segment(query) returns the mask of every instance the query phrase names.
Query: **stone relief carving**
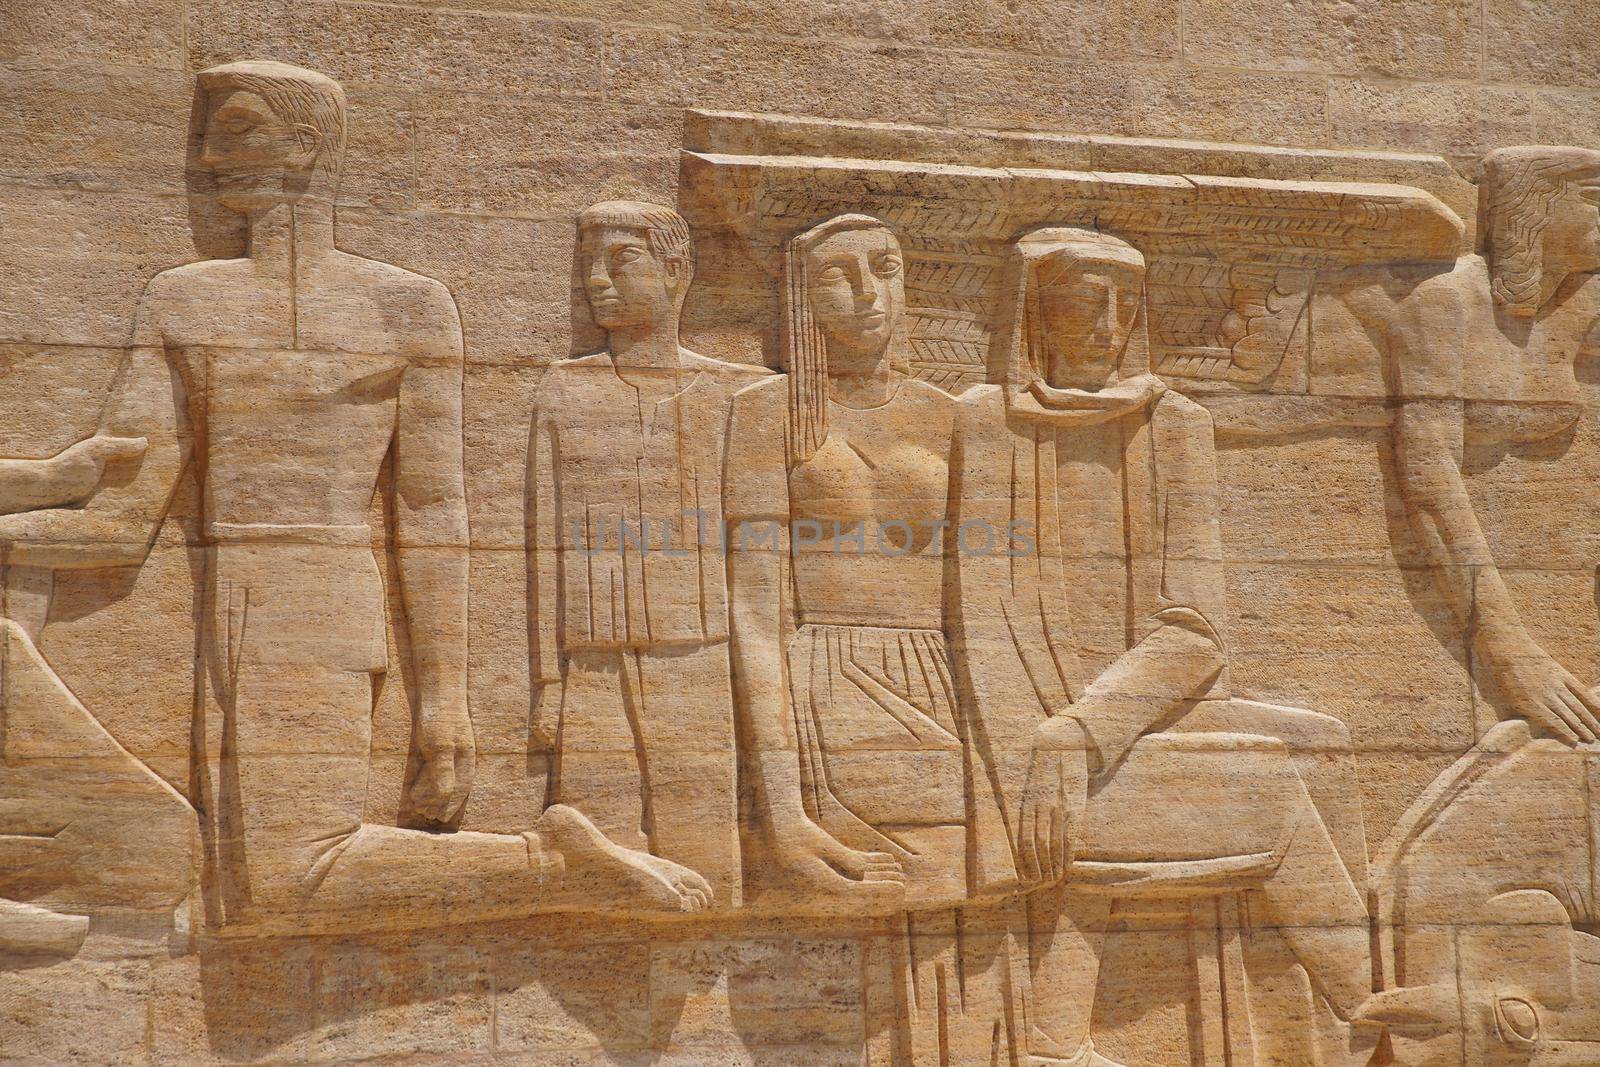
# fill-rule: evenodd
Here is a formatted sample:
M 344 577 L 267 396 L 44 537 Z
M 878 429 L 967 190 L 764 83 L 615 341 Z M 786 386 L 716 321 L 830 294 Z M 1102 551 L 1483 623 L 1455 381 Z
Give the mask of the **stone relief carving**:
M 1349 1018 L 1372 992 L 1364 884 L 1367 855 L 1359 815 L 1344 826 L 1337 806 L 1320 810 L 1295 757 L 1348 754 L 1349 739 L 1337 721 L 1313 713 L 1229 699 L 1221 624 L 1226 613 L 1211 418 L 1149 373 L 1142 255 L 1125 241 L 1098 231 L 1071 227 L 1034 230 L 1016 242 L 1007 289 L 1012 299 L 1001 338 L 1007 369 L 1001 384 L 970 391 L 960 438 L 962 524 L 1017 511 L 1038 516 L 1032 558 L 961 557 L 961 624 L 975 702 L 1003 715 L 1031 706 L 1037 719 L 1026 773 L 995 771 L 1015 784 L 1018 854 L 1025 870 L 1053 886 L 1028 902 L 1035 1051 L 1071 1062 L 1090 1056 L 1090 1024 L 1102 939 L 1114 898 L 1209 898 L 1247 892 L 1340 1018 Z M 1139 814 L 1153 808 L 1164 816 L 1149 827 Z
M 1555 147 L 1501 148 L 1482 161 L 1479 217 L 1442 160 L 1331 154 L 1299 158 L 1115 139 L 950 141 L 940 131 L 728 115 L 690 116 L 678 210 L 633 200 L 596 203 L 576 217 L 577 297 L 606 347 L 551 364 L 533 388 L 522 506 L 533 735 L 549 743 L 529 825 L 498 833 L 464 824 L 478 756 L 469 704 L 466 347 L 454 298 L 442 283 L 338 247 L 334 211 L 346 136 L 345 93 L 331 77 L 279 63 L 249 60 L 200 72 L 196 124 L 213 197 L 245 226 L 245 255 L 170 268 L 149 281 L 95 432 L 53 456 L 0 459 L 4 655 L 0 669 L 0 952 L 12 960 L 71 955 L 113 914 L 182 953 L 219 937 L 248 945 L 396 930 L 449 939 L 464 925 L 571 912 L 732 941 L 773 923 L 852 932 L 859 949 L 844 979 L 861 1063 L 1147 1063 L 1098 1033 L 1108 989 L 1139 977 L 1109 946 L 1132 923 L 1181 945 L 1189 1063 L 1591 1064 L 1599 1041 L 1593 792 L 1600 696 L 1532 637 L 1474 506 L 1463 456 L 1469 435 L 1542 442 L 1573 432 L 1586 397 L 1576 367 L 1600 314 L 1600 152 Z M 1365 430 L 1379 433 L 1401 511 L 1391 553 L 1438 589 L 1497 719 L 1415 799 L 1369 853 L 1361 755 L 1342 719 L 1239 683 L 1219 435 L 1232 442 Z M 109 733 L 40 654 L 56 571 L 142 567 L 163 522 L 181 528 L 194 565 L 195 701 L 188 790 L 177 791 Z M 368 814 L 375 695 L 389 677 L 413 704 L 406 827 Z M 713 358 L 685 346 L 698 268 L 726 325 Z
M 146 916 L 158 927 L 172 924 L 175 909 L 191 894 L 194 856 L 194 813 L 188 802 L 112 738 L 40 655 L 36 644 L 49 609 L 55 567 L 104 565 L 123 561 L 124 547 L 77 546 L 57 555 L 58 544 L 10 541 L 4 561 L 5 602 L 3 675 L 0 679 L 0 793 L 5 802 L 0 824 L 0 891 L 13 899 L 0 899 L 0 948 L 26 956 L 76 953 L 90 927 L 83 910 L 109 907 Z M 147 441 L 107 431 L 123 420 L 113 416 L 100 432 L 44 460 L 9 459 L 0 464 L 0 505 L 6 510 L 7 535 L 41 534 L 51 527 L 70 536 L 73 520 L 92 521 L 90 512 L 64 510 L 95 495 L 109 469 L 125 468 L 144 459 Z
M 607 350 L 555 364 L 541 380 L 528 453 L 528 535 L 531 630 L 536 683 L 557 690 L 556 763 L 549 786 L 551 802 L 581 810 L 611 839 L 635 851 L 642 865 L 653 866 L 652 854 L 676 861 L 695 873 L 685 875 L 685 908 L 738 904 L 742 892 L 728 639 L 728 604 L 720 535 L 725 426 L 733 393 L 770 372 L 707 358 L 680 346 L 678 321 L 693 275 L 694 255 L 687 223 L 670 208 L 614 201 L 593 206 L 578 218 L 580 273 L 594 321 L 608 336 Z

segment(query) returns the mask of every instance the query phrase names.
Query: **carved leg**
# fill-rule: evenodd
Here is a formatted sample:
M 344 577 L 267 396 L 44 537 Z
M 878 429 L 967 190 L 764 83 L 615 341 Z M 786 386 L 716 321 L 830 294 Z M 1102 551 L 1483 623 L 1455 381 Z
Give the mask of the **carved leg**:
M 1092 1056 L 1091 1036 L 1092 1016 L 1104 939 L 1112 901 L 1111 896 L 1076 893 L 1067 885 L 1038 890 L 1027 898 L 1030 1003 L 1028 1048 L 1040 1063 L 1075 1063 Z
M 85 916 L 62 914 L 29 904 L 0 899 L 0 953 L 27 955 L 47 955 L 65 957 L 76 954 L 88 931 L 89 919 Z
M 3 657 L 0 699 L 4 712 L 0 768 L 0 895 L 73 912 L 107 908 L 168 914 L 190 894 L 194 884 L 195 814 L 185 799 L 113 739 L 48 666 L 20 627 L 0 619 L 0 646 Z

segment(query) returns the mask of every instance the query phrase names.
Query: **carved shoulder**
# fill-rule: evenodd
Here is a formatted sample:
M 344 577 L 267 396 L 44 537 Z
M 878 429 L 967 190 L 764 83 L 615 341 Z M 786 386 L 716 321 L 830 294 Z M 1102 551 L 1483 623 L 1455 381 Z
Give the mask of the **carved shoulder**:
M 340 252 L 337 256 L 338 283 L 351 286 L 367 294 L 377 306 L 387 308 L 394 319 L 405 323 L 405 349 L 413 356 L 461 358 L 462 342 L 460 316 L 454 297 L 442 282 L 388 263 Z
M 734 429 L 743 429 L 748 432 L 755 431 L 764 426 L 781 430 L 787 417 L 787 375 L 775 374 L 758 379 L 740 390 L 733 396 L 731 414 Z
M 713 374 L 720 380 L 739 388 L 748 383 L 755 382 L 772 376 L 776 373 L 764 365 L 728 361 L 705 356 L 687 349 L 682 349 L 683 354 L 689 365 L 699 370 Z

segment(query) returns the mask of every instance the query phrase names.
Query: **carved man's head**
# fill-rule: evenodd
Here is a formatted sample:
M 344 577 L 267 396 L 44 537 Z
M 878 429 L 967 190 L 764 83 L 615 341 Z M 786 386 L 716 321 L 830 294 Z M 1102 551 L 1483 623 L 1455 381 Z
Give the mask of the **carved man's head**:
M 1600 269 L 1600 157 L 1600 151 L 1575 148 L 1534 146 L 1499 149 L 1485 156 L 1480 200 L 1484 206 L 1485 245 L 1492 272 L 1492 289 L 1497 304 L 1519 319 L 1532 317 L 1568 275 Z
M 578 215 L 580 273 L 594 320 L 603 329 L 610 330 L 676 324 L 693 277 L 694 253 L 688 224 L 677 212 L 663 206 L 629 201 L 607 201 L 589 207 Z
M 314 71 L 271 61 L 244 61 L 209 68 L 198 75 L 205 110 L 201 162 L 212 173 L 221 203 L 233 210 L 247 214 L 310 194 L 330 199 L 336 191 L 345 142 L 345 102 L 342 88 L 333 79 Z
M 1143 255 L 1129 243 L 1108 234 L 1081 228 L 1053 228 L 1028 235 L 1017 246 L 1026 263 L 1024 322 L 1026 327 L 1025 344 L 1033 374 L 1055 388 L 1098 389 L 1116 380 L 1138 320 L 1142 298 L 1145 267 Z

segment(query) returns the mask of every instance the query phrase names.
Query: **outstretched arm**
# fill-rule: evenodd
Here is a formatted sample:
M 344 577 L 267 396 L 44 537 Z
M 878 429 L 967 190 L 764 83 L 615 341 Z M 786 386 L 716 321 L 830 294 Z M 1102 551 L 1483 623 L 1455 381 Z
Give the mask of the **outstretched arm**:
M 51 457 L 38 459 L 0 459 L 0 514 L 13 514 L 45 508 L 62 507 L 81 503 L 95 492 L 108 463 L 139 458 L 148 442 L 143 438 L 120 438 L 97 434 L 77 442 Z
M 111 383 L 95 435 L 46 461 L 0 463 L 0 541 L 10 543 L 10 563 L 56 569 L 122 566 L 142 564 L 171 500 L 189 445 L 180 427 L 184 393 L 176 369 L 168 363 L 148 292 L 137 313 L 132 340 Z M 62 507 L 81 502 L 83 507 Z
M 1376 328 L 1382 330 L 1390 362 L 1388 378 L 1399 407 L 1391 431 L 1397 481 L 1412 535 L 1463 632 L 1467 634 L 1476 660 L 1486 666 L 1503 699 L 1504 711 L 1537 723 L 1548 732 L 1570 742 L 1595 740 L 1600 732 L 1600 703 L 1578 679 L 1540 648 L 1525 628 L 1475 513 L 1462 472 L 1465 403 L 1459 399 L 1463 356 L 1489 340 L 1470 336 L 1469 275 L 1460 271 L 1419 286 L 1393 305 Z M 1374 312 L 1368 306 L 1363 317 L 1371 321 Z
M 463 353 L 459 319 L 453 301 L 441 288 L 437 308 L 423 328 L 433 332 L 412 356 L 401 380 L 393 469 L 396 561 L 413 657 L 418 700 L 415 742 L 421 763 L 410 797 L 422 816 L 442 823 L 455 817 L 466 802 L 475 764 L 475 746 L 467 699 L 468 534 L 463 449 Z

